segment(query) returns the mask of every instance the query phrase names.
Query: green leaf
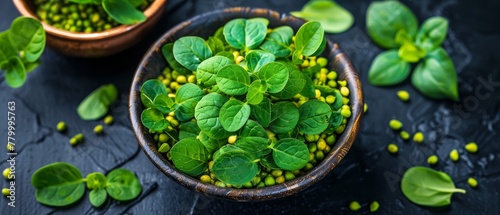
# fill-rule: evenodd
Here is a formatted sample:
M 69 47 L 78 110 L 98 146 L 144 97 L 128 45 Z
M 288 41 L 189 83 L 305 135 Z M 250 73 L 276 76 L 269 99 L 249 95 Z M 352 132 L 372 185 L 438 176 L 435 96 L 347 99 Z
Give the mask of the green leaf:
M 268 34 L 265 40 L 260 47 L 263 50 L 273 54 L 276 58 L 280 58 L 287 57 L 291 55 L 292 50 L 290 46 L 293 42 L 292 39 L 294 32 L 292 28 L 288 26 L 283 26 L 272 29 L 274 30 Z
M 267 85 L 265 81 L 257 79 L 250 84 L 247 96 L 246 97 L 248 103 L 252 105 L 256 105 L 260 103 L 263 99 L 264 97 L 264 93 L 265 93 L 267 89 Z
M 145 107 L 153 107 L 154 105 L 154 99 L 159 95 L 168 95 L 168 92 L 164 84 L 160 81 L 156 79 L 152 79 L 147 81 L 141 86 L 141 100 Z
M 14 48 L 19 51 L 24 51 L 25 59 L 29 62 L 34 62 L 38 60 L 43 52 L 45 46 L 46 38 L 45 31 L 42 25 L 38 20 L 28 17 L 18 17 L 12 22 L 8 35 L 11 43 Z
M 202 98 L 204 94 L 201 88 L 193 83 L 188 83 L 181 86 L 176 93 L 175 101 L 178 106 L 175 112 L 176 118 L 180 121 L 187 121 L 193 118 L 195 114 L 195 108 L 197 104 Z
M 410 72 L 410 63 L 406 62 L 400 58 L 397 50 L 390 50 L 380 53 L 374 60 L 371 66 L 368 74 L 370 83 L 376 86 L 388 86 L 397 84 L 402 82 L 409 76 Z
M 195 137 L 195 138 L 199 135 L 200 131 L 201 131 L 196 122 L 192 121 L 188 121 L 190 122 L 187 122 L 180 124 L 179 128 L 180 130 L 179 135 L 179 139 L 181 140 L 186 138 Z
M 186 68 L 192 71 L 196 71 L 199 64 L 203 61 L 211 57 L 212 55 L 210 48 L 203 38 L 195 36 L 185 36 L 175 41 L 173 48 L 173 53 L 176 60 L 182 65 Z
M 292 131 L 297 125 L 299 118 L 299 111 L 293 103 L 289 102 L 279 102 L 272 105 L 271 110 L 271 119 L 269 127 L 270 130 L 276 133 L 284 133 Z
M 430 98 L 437 99 L 450 99 L 457 102 L 459 99 L 457 81 L 457 77 L 453 62 L 444 49 L 438 48 L 428 54 L 424 60 L 424 61 L 418 64 L 412 76 L 412 84 L 423 94 Z
M 275 56 L 272 54 L 264 51 L 256 50 L 251 50 L 245 57 L 245 59 L 247 63 L 248 69 L 253 72 L 258 70 L 263 66 L 268 63 L 276 61 L 275 60 Z
M 287 83 L 289 75 L 288 69 L 287 66 L 282 63 L 278 62 L 272 62 L 265 65 L 259 70 L 258 75 L 257 73 L 258 78 L 266 82 L 268 88 L 268 92 L 271 93 L 277 93 L 283 90 L 283 89 Z
M 113 170 L 107 174 L 106 179 L 107 177 L 107 183 L 106 190 L 109 195 L 114 199 L 120 201 L 126 201 L 134 199 L 141 193 L 142 187 L 138 179 L 134 173 L 128 170 L 122 168 L 118 168 Z
M 210 154 L 207 150 L 202 143 L 195 138 L 188 138 L 181 140 L 174 145 L 170 151 L 172 161 L 177 169 L 186 174 L 194 177 L 199 175 L 203 173 L 208 167 L 208 163 Z
M 247 19 L 253 21 L 257 21 L 261 22 L 267 27 L 269 24 L 269 20 L 265 18 L 258 17 L 254 18 Z
M 102 5 L 107 14 L 111 17 L 116 21 L 122 24 L 133 24 L 145 21 L 146 17 L 143 12 L 135 8 L 133 4 L 128 0 L 102 0 Z
M 320 22 L 326 32 L 331 33 L 341 33 L 347 30 L 353 25 L 354 19 L 351 13 L 333 1 L 327 0 L 320 0 L 318 1 L 311 1 L 304 6 L 301 11 L 290 12 L 293 16 L 304 19 L 310 21 L 316 21 Z
M 240 137 L 256 137 L 267 138 L 267 134 L 266 131 L 259 123 L 252 120 L 248 120 L 241 130 L 239 136 Z
M 307 147 L 304 143 L 299 140 L 292 138 L 285 138 L 278 141 L 272 148 L 273 152 L 272 151 L 273 158 L 277 166 L 284 170 L 289 170 L 291 171 L 300 169 L 304 167 L 308 163 L 309 157 L 309 151 Z
M 221 52 L 225 50 L 224 44 L 219 38 L 210 36 L 212 37 L 210 37 L 208 38 L 207 43 L 211 50 L 213 54 L 216 54 Z
M 277 93 L 271 94 L 274 96 L 283 99 L 290 99 L 294 96 L 300 93 L 304 88 L 307 82 L 308 77 L 305 76 L 300 70 L 296 69 L 289 71 L 289 77 L 287 82 L 283 90 Z
M 245 153 L 245 151 L 240 148 L 236 146 L 231 144 L 228 144 L 223 146 L 213 154 L 213 160 L 215 160 L 222 154 L 223 154 L 231 152 L 238 152 Z
M 251 105 L 251 117 L 254 119 L 264 127 L 268 127 L 270 123 L 271 119 L 271 101 L 266 97 L 264 97 L 262 101 L 259 104 L 255 105 Z
M 200 63 L 196 71 L 196 79 L 198 80 L 198 84 L 199 84 L 205 87 L 209 87 L 215 85 L 216 83 L 216 76 L 219 71 L 224 67 L 228 65 L 233 64 L 234 62 L 226 57 L 220 56 L 213 56 L 204 61 Z M 233 57 L 232 53 L 230 57 Z
M 26 71 L 23 63 L 20 58 L 16 56 L 13 56 L 8 59 L 10 60 L 3 62 L 5 63 L 0 64 L 0 69 L 5 70 L 5 78 L 6 82 L 10 87 L 14 88 L 18 88 L 22 86 L 26 81 Z
M 418 27 L 418 22 L 414 14 L 403 4 L 397 1 L 378 1 L 376 2 L 372 2 L 368 8 L 366 17 L 367 29 L 368 33 L 374 42 L 375 42 L 380 46 L 384 48 L 396 48 L 400 45 L 395 41 L 396 35 L 400 30 L 405 30 L 411 38 L 414 38 Z
M 234 56 L 231 52 L 227 51 L 224 51 L 217 53 L 216 56 L 222 56 L 228 58 L 233 64 L 234 60 Z
M 221 123 L 224 129 L 229 132 L 234 132 L 238 130 L 244 126 L 250 115 L 251 109 L 249 105 L 240 101 L 235 99 L 232 99 L 228 101 L 221 107 L 219 115 Z
M 329 125 L 329 119 L 331 115 L 331 109 L 329 105 L 323 102 L 316 100 L 309 100 L 299 107 L 300 116 L 298 124 L 299 131 L 305 134 L 313 135 L 322 133 Z
M 90 189 L 101 189 L 105 188 L 107 184 L 107 180 L 105 176 L 102 173 L 98 172 L 95 172 L 88 174 L 86 178 L 87 187 Z
M 301 54 L 305 56 L 313 56 L 315 53 L 322 52 L 321 48 L 323 45 L 324 36 L 324 32 L 323 28 L 319 22 L 315 21 L 310 21 L 301 26 L 298 31 L 295 37 L 296 51 Z
M 276 165 L 275 160 L 274 162 L 273 156 L 274 155 L 270 154 L 261 159 L 260 160 L 259 162 L 263 167 L 271 169 L 280 169 L 280 167 Z
M 330 131 L 329 130 L 333 132 L 334 131 L 341 125 L 344 118 L 343 117 L 340 112 L 332 112 L 332 113 L 328 121 L 329 122 L 329 126 L 326 131 Z
M 216 78 L 217 85 L 221 91 L 229 95 L 242 95 L 247 93 L 250 82 L 250 77 L 248 73 L 245 69 L 238 65 L 231 64 L 225 66 L 221 68 L 217 74 L 215 80 Z
M 109 106 L 117 100 L 118 96 L 118 92 L 116 88 L 113 84 L 108 84 L 100 87 L 95 90 L 88 95 L 79 105 L 77 109 L 78 114 L 82 120 L 95 120 L 100 118 L 104 116 L 108 111 Z
M 144 110 L 141 114 L 141 120 L 143 125 L 149 129 L 156 131 L 161 131 L 165 129 L 170 125 L 168 121 L 165 118 L 162 112 L 156 109 L 152 108 L 149 108 Z
M 57 162 L 42 167 L 33 174 L 31 181 L 36 190 L 35 196 L 37 201 L 43 204 L 51 206 L 64 206 L 69 205 L 79 200 L 85 194 L 85 189 L 81 172 L 74 166 L 67 163 Z
M 165 58 L 172 69 L 176 70 L 179 74 L 187 74 L 192 71 L 187 69 L 176 60 L 174 56 L 173 50 L 174 44 L 172 43 L 166 43 L 162 48 L 162 53 L 164 57 Z
M 139 6 L 144 2 L 146 1 L 144 0 L 127 0 L 129 1 L 135 6 L 133 7 L 137 7 Z M 101 0 L 92 0 L 95 1 L 103 1 Z
M 419 61 L 426 55 L 426 51 L 423 49 L 411 43 L 406 43 L 400 47 L 398 51 L 399 58 L 407 62 L 414 63 Z
M 13 57 L 17 57 L 18 54 L 16 50 L 12 46 L 10 42 L 9 36 L 9 32 L 8 30 L 6 31 L 0 32 L 0 69 L 4 70 L 2 69 L 5 69 L 1 67 L 4 62 L 9 61 L 10 58 Z
M 253 49 L 257 47 L 262 43 L 266 36 L 267 30 L 266 24 L 261 21 L 257 20 L 244 20 L 246 19 L 234 19 L 225 24 L 224 28 L 223 33 L 227 42 L 233 47 L 237 49 Z
M 173 100 L 166 94 L 158 94 L 154 99 L 153 103 L 153 107 L 161 111 L 162 113 L 167 114 L 173 111 L 174 106 L 175 104 Z
M 90 191 L 89 196 L 90 203 L 95 207 L 99 207 L 106 201 L 107 197 L 107 193 L 105 189 L 95 189 Z
M 228 136 L 232 135 L 223 128 L 219 117 L 219 113 L 221 108 L 228 100 L 225 96 L 217 93 L 211 93 L 204 96 L 198 103 L 195 108 L 195 117 L 197 121 L 198 127 L 206 134 L 210 137 L 214 139 L 220 139 L 230 137 Z
M 450 205 L 453 193 L 465 193 L 467 192 L 463 189 L 456 188 L 452 180 L 448 174 L 425 167 L 417 166 L 409 169 L 405 172 L 401 181 L 401 189 L 404 195 L 412 202 L 419 205 L 436 207 Z
M 448 19 L 441 17 L 437 16 L 433 17 L 427 19 L 422 25 L 419 30 L 416 37 L 416 44 L 421 47 L 425 50 L 430 51 L 436 48 L 441 46 L 442 42 L 445 40 L 448 28 Z
M 268 146 L 269 139 L 260 137 L 243 137 L 239 139 L 233 144 L 235 145 L 243 150 L 253 156 L 253 158 L 258 159 L 262 158 L 267 155 L 271 152 L 271 150 Z
M 199 136 L 199 140 L 204 146 L 208 151 L 211 155 L 213 153 L 223 146 L 227 144 L 227 140 L 226 138 L 220 139 L 215 139 L 210 137 L 204 132 L 200 132 L 198 138 Z M 220 128 L 223 130 L 225 129 Z
M 340 90 L 335 90 L 334 93 L 336 98 L 334 103 L 332 105 L 331 103 L 332 110 L 336 111 L 341 109 L 339 108 L 341 108 L 343 104 L 343 99 L 341 98 L 343 98 L 340 92 L 338 91 Z
M 258 171 L 258 166 L 256 162 L 251 159 L 251 155 L 249 153 L 242 151 L 230 151 L 225 153 L 221 153 L 214 161 L 212 168 L 214 175 L 220 180 L 225 183 L 238 186 L 238 185 L 242 185 L 248 182 L 254 178 Z

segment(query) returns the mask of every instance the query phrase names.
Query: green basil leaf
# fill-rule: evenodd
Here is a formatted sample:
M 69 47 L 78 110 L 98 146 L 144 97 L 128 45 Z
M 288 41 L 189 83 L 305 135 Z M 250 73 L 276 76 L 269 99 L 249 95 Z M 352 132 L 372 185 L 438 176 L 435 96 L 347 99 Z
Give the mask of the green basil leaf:
M 208 163 L 210 154 L 203 144 L 195 138 L 187 138 L 182 140 L 181 140 L 174 145 L 170 151 L 172 161 L 177 169 L 186 174 L 194 177 L 199 175 L 203 173 L 208 167 Z
M 99 207 L 105 202 L 107 198 L 107 194 L 106 190 L 101 188 L 102 189 L 95 189 L 90 191 L 89 196 L 90 203 L 95 207 Z
M 436 207 L 449 205 L 451 202 L 451 196 L 455 193 L 465 193 L 467 192 L 463 189 L 456 188 L 452 180 L 448 174 L 425 167 L 417 166 L 409 169 L 405 172 L 401 181 L 401 189 L 404 195 L 412 202 L 419 205 Z
M 19 57 L 15 56 L 11 56 L 8 61 L 4 61 L 4 63 L 0 64 L 0 69 L 5 70 L 5 78 L 6 82 L 10 87 L 15 88 L 21 87 L 26 81 L 26 71 L 24 65 L 22 61 Z
M 433 50 L 441 45 L 444 40 L 445 40 L 448 28 L 448 19 L 441 17 L 431 17 L 426 20 L 422 25 L 419 30 L 416 37 L 416 44 L 424 49 L 428 51 Z
M 326 32 L 331 33 L 340 33 L 345 31 L 353 25 L 354 19 L 351 13 L 335 2 L 326 0 L 319 1 L 311 1 L 304 6 L 301 11 L 290 12 L 292 15 L 299 18 L 302 18 L 309 21 L 316 21 L 320 22 Z
M 159 95 L 168 95 L 168 92 L 165 85 L 160 81 L 156 79 L 152 79 L 147 81 L 141 86 L 141 100 L 145 107 L 153 107 L 154 105 L 154 99 Z
M 273 31 L 268 34 L 265 40 L 260 47 L 263 50 L 273 54 L 277 58 L 281 58 L 290 56 L 292 51 L 290 47 L 292 43 L 292 39 L 294 32 L 292 28 L 288 26 L 282 26 L 273 29 Z
M 146 127 L 151 130 L 157 131 L 161 131 L 165 129 L 170 125 L 168 121 L 165 118 L 162 112 L 156 109 L 152 108 L 149 108 L 144 110 L 141 114 L 141 118 L 142 124 Z
M 204 94 L 201 88 L 193 83 L 188 83 L 181 86 L 176 93 L 175 101 L 178 106 L 175 111 L 175 115 L 179 121 L 184 122 L 182 121 L 187 121 L 193 118 L 195 114 L 195 108 L 197 104 L 202 98 Z
M 240 137 L 257 137 L 266 138 L 268 137 L 265 129 L 258 123 L 252 120 L 248 120 L 241 130 L 239 136 Z
M 262 101 L 259 104 L 255 105 L 251 105 L 251 117 L 254 119 L 264 127 L 268 127 L 270 123 L 271 119 L 271 101 L 266 97 L 264 97 Z
M 257 47 L 262 43 L 266 36 L 267 30 L 266 24 L 258 20 L 246 20 L 241 18 L 239 19 L 234 19 L 225 24 L 223 31 L 226 41 L 233 47 L 237 49 L 253 49 Z
M 289 75 L 288 69 L 287 66 L 282 63 L 278 62 L 270 62 L 272 63 L 268 63 L 261 68 L 257 74 L 258 78 L 266 82 L 268 88 L 268 92 L 271 93 L 277 93 L 283 90 L 283 89 L 287 83 Z
M 220 69 L 227 65 L 233 64 L 234 62 L 226 57 L 220 56 L 213 56 L 200 63 L 196 71 L 196 79 L 198 80 L 198 84 L 204 86 L 204 87 L 208 87 L 212 86 L 216 84 L 216 76 Z M 230 53 L 232 58 L 234 56 Z
M 410 63 L 406 62 L 400 58 L 397 50 L 390 50 L 380 53 L 374 60 L 371 66 L 368 74 L 370 83 L 376 86 L 388 86 L 397 84 L 403 81 L 409 76 L 410 72 Z
M 276 133 L 284 133 L 292 131 L 297 125 L 300 116 L 299 111 L 293 103 L 289 102 L 279 102 L 272 105 L 271 110 L 271 119 L 269 127 L 270 130 Z
M 106 190 L 109 195 L 114 199 L 120 201 L 126 201 L 134 199 L 141 193 L 142 187 L 138 179 L 134 173 L 128 170 L 122 168 L 118 168 L 113 170 L 107 174 L 106 179 L 107 177 L 107 183 Z
M 276 165 L 275 160 L 274 162 L 273 156 L 274 155 L 270 154 L 261 159 L 260 160 L 259 162 L 263 167 L 271 169 L 280 169 L 280 167 Z
M 305 56 L 312 56 L 316 53 L 322 53 L 321 47 L 323 46 L 324 35 L 324 31 L 321 23 L 314 21 L 309 21 L 300 27 L 295 37 L 296 51 L 301 54 Z
M 290 99 L 301 92 L 304 88 L 307 82 L 307 78 L 301 71 L 297 69 L 294 69 L 289 72 L 289 77 L 287 82 L 283 90 L 277 93 L 271 94 L 274 96 L 278 98 L 285 99 Z
M 153 107 L 161 111 L 162 113 L 167 114 L 173 111 L 173 108 L 175 104 L 173 100 L 166 94 L 160 94 L 156 96 L 153 102 Z
M 251 50 L 245 57 L 245 59 L 247 63 L 248 69 L 253 72 L 258 70 L 263 66 L 268 63 L 276 61 L 275 60 L 275 56 L 272 54 L 264 51 L 256 50 Z
M 107 184 L 107 180 L 104 174 L 103 174 L 99 172 L 95 172 L 88 174 L 86 178 L 87 187 L 90 189 L 101 189 L 105 188 Z
M 228 100 L 225 96 L 217 93 L 211 93 L 204 96 L 198 103 L 195 108 L 195 117 L 197 121 L 198 126 L 202 132 L 214 139 L 220 139 L 230 137 L 228 136 L 232 135 L 223 128 L 219 117 L 219 113 L 221 108 Z
M 12 23 L 8 35 L 11 43 L 13 47 L 19 51 L 24 51 L 24 58 L 29 62 L 34 62 L 38 60 L 43 52 L 45 47 L 46 39 L 45 31 L 42 25 L 38 20 L 28 17 L 17 17 Z
M 264 97 L 264 93 L 265 93 L 267 89 L 267 85 L 265 81 L 261 80 L 255 80 L 250 84 L 247 96 L 246 97 L 248 103 L 252 105 L 256 105 L 260 103 L 263 99 Z
M 162 48 L 162 54 L 167 61 L 170 66 L 180 74 L 187 74 L 192 71 L 187 69 L 176 60 L 174 56 L 173 50 L 174 44 L 172 43 L 166 43 Z
M 42 167 L 33 174 L 31 181 L 36 190 L 35 196 L 37 201 L 43 204 L 51 206 L 64 206 L 69 205 L 79 200 L 84 195 L 85 191 L 84 181 L 81 172 L 76 167 L 70 164 L 61 162 L 57 162 Z
M 219 115 L 220 120 L 223 127 L 226 131 L 230 132 L 234 132 L 238 130 L 244 126 L 250 115 L 251 109 L 249 105 L 238 100 L 234 99 L 228 101 L 221 107 Z
M 210 37 L 208 38 L 207 43 L 210 48 L 211 49 L 213 54 L 216 54 L 224 51 L 225 49 L 224 44 L 219 38 L 210 36 L 212 37 Z
M 305 134 L 313 135 L 322 133 L 328 126 L 329 124 L 328 118 L 329 119 L 331 115 L 331 109 L 329 105 L 323 102 L 316 100 L 309 100 L 300 106 L 298 109 L 300 113 L 300 116 L 298 124 L 299 131 Z
M 238 185 L 242 185 L 248 182 L 254 178 L 258 171 L 258 166 L 256 162 L 251 159 L 251 155 L 249 153 L 240 151 L 230 151 L 225 153 L 220 154 L 214 161 L 212 168 L 214 175 L 220 180 L 225 183 L 238 186 Z
M 300 169 L 304 167 L 308 163 L 309 157 L 309 151 L 306 145 L 301 141 L 294 138 L 285 138 L 278 141 L 272 148 L 273 152 L 272 151 L 273 158 L 277 166 L 284 170 L 289 170 L 291 171 Z
M 107 14 L 111 17 L 116 21 L 122 24 L 133 24 L 145 21 L 146 17 L 143 12 L 135 8 L 133 4 L 128 0 L 102 0 L 102 5 Z
M 411 43 L 406 43 L 400 47 L 398 51 L 399 58 L 407 62 L 414 63 L 419 61 L 426 55 L 426 51 L 423 49 Z
M 229 95 L 242 95 L 247 93 L 250 82 L 250 77 L 248 73 L 245 69 L 238 65 L 233 64 L 229 64 L 220 69 L 215 78 L 218 86 L 221 91 Z
M 428 54 L 424 60 L 424 61 L 418 64 L 412 76 L 412 83 L 420 92 L 428 97 L 435 99 L 443 99 L 447 98 L 457 102 L 459 99 L 457 81 L 457 76 L 453 62 L 446 52 L 443 48 L 438 48 Z
M 187 138 L 194 137 L 196 138 L 199 134 L 201 131 L 196 122 L 192 121 L 188 121 L 190 122 L 187 122 L 180 124 L 179 129 L 180 130 L 179 135 L 179 139 L 181 140 Z
M 100 87 L 95 90 L 88 95 L 79 105 L 77 109 L 78 114 L 82 120 L 93 120 L 98 119 L 104 116 L 108 111 L 109 106 L 117 100 L 118 96 L 118 92 L 116 88 L 113 84 L 108 84 Z
M 271 152 L 271 150 L 268 146 L 269 139 L 260 137 L 243 137 L 239 139 L 233 144 L 242 149 L 246 152 L 247 152 L 254 157 L 252 158 L 258 159 L 262 158 L 267 155 Z
M 208 151 L 211 155 L 213 153 L 219 149 L 223 146 L 227 144 L 227 140 L 226 138 L 220 139 L 216 139 L 212 138 L 205 133 L 206 132 L 200 132 L 198 138 L 199 136 L 199 140 L 204 146 Z M 223 130 L 225 129 L 220 128 Z
M 199 64 L 203 61 L 211 57 L 212 56 L 212 52 L 210 48 L 203 38 L 195 36 L 185 36 L 175 41 L 173 49 L 174 58 L 182 65 L 186 68 L 192 71 L 196 71 Z
M 418 22 L 415 16 L 411 11 L 411 10 L 401 3 L 397 1 L 379 1 L 375 2 L 372 2 L 368 8 L 366 17 L 367 29 L 368 33 L 374 42 L 375 42 L 380 46 L 384 48 L 396 48 L 400 45 L 395 41 L 396 35 L 399 30 L 405 30 L 413 39 L 417 31 Z

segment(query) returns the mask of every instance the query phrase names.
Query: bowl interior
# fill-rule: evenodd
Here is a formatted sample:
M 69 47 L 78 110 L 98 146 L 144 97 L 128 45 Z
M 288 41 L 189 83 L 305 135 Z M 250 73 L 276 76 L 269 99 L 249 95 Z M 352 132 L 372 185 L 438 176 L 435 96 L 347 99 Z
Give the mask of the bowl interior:
M 197 16 L 176 26 L 161 37 L 147 52 L 137 70 L 131 87 L 130 98 L 130 116 L 135 134 L 142 149 L 153 163 L 165 174 L 183 186 L 209 196 L 241 201 L 252 201 L 273 199 L 293 194 L 311 185 L 322 178 L 338 164 L 347 153 L 353 142 L 359 128 L 363 104 L 360 81 L 354 68 L 349 60 L 336 44 L 329 41 L 323 55 L 329 58 L 328 69 L 338 71 L 340 80 L 347 80 L 350 91 L 350 98 L 352 109 L 352 115 L 349 119 L 344 132 L 337 140 L 329 154 L 307 174 L 290 181 L 269 187 L 262 188 L 242 189 L 222 188 L 209 184 L 205 184 L 196 179 L 177 171 L 173 164 L 157 151 L 156 144 L 146 128 L 142 126 L 140 119 L 141 113 L 144 108 L 140 99 L 140 89 L 143 83 L 152 78 L 156 78 L 168 64 L 161 53 L 161 48 L 165 43 L 173 42 L 182 36 L 195 35 L 205 39 L 214 34 L 217 29 L 229 21 L 236 18 L 246 18 L 263 17 L 269 19 L 271 28 L 287 25 L 297 31 L 304 21 L 296 18 L 265 9 L 239 8 L 230 8 Z

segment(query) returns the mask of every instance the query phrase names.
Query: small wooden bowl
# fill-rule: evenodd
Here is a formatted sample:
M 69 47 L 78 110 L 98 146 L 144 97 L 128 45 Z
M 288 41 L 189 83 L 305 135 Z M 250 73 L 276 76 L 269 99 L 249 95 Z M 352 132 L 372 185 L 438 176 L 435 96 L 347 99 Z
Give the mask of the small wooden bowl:
M 46 32 L 48 46 L 62 53 L 73 56 L 80 57 L 87 57 L 91 58 L 108 56 L 124 50 L 138 43 L 153 27 L 159 20 L 166 6 L 167 0 L 155 0 L 144 12 L 147 18 L 146 21 L 132 25 L 121 25 L 106 31 L 93 33 L 75 33 L 59 29 L 42 22 L 44 28 Z M 22 15 L 38 19 L 34 9 L 33 0 L 13 0 L 16 7 Z
M 237 7 L 213 12 L 197 16 L 178 25 L 162 36 L 148 51 L 143 58 L 136 72 L 132 83 L 129 100 L 129 112 L 132 125 L 137 139 L 141 147 L 153 164 L 165 174 L 179 184 L 208 196 L 239 201 L 251 201 L 268 200 L 288 196 L 308 187 L 325 176 L 344 158 L 353 143 L 359 129 L 363 108 L 363 99 L 361 85 L 357 72 L 347 57 L 340 49 L 338 45 L 329 41 L 323 54 L 329 58 L 328 68 L 339 72 L 339 80 L 347 80 L 352 108 L 352 115 L 349 119 L 344 133 L 340 136 L 329 154 L 316 166 L 305 175 L 284 183 L 264 188 L 240 189 L 218 187 L 214 185 L 202 183 L 197 179 L 186 175 L 179 171 L 161 154 L 157 150 L 153 136 L 148 133 L 148 129 L 143 126 L 140 120 L 144 107 L 141 102 L 140 95 L 140 88 L 145 81 L 157 77 L 168 64 L 161 53 L 161 47 L 165 44 L 187 35 L 195 35 L 205 38 L 211 35 L 220 27 L 229 21 L 236 18 L 244 18 L 263 17 L 269 19 L 271 27 L 286 25 L 291 26 L 296 31 L 305 21 L 290 16 L 266 9 L 254 9 Z

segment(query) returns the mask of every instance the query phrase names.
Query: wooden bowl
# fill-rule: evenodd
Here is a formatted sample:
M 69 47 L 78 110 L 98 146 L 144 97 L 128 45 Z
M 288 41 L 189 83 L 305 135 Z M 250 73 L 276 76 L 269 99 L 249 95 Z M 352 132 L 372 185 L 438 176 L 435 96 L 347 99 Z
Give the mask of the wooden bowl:
M 124 50 L 138 43 L 153 27 L 159 20 L 166 6 L 166 0 L 155 0 L 144 12 L 147 18 L 146 21 L 132 25 L 121 25 L 106 31 L 91 33 L 75 33 L 59 29 L 42 22 L 44 28 L 46 32 L 48 46 L 62 53 L 73 56 L 80 57 L 102 57 L 114 54 Z M 13 0 L 16 7 L 22 15 L 38 19 L 34 9 L 33 0 Z
M 340 136 L 328 155 L 311 170 L 307 174 L 281 184 L 263 188 L 242 189 L 224 188 L 209 184 L 204 184 L 197 179 L 186 175 L 179 171 L 161 154 L 157 150 L 156 143 L 141 122 L 141 114 L 144 109 L 140 97 L 140 88 L 145 81 L 157 77 L 168 64 L 161 53 L 161 47 L 165 44 L 187 35 L 196 35 L 205 38 L 211 35 L 220 27 L 229 21 L 236 18 L 244 18 L 263 17 L 269 19 L 271 27 L 286 25 L 291 26 L 296 31 L 305 21 L 290 16 L 266 9 L 254 9 L 237 7 L 213 12 L 197 16 L 178 25 L 163 35 L 148 51 L 143 58 L 135 74 L 131 87 L 129 102 L 129 113 L 134 132 L 141 147 L 153 164 L 165 174 L 172 179 L 183 186 L 209 196 L 239 201 L 251 201 L 268 200 L 288 196 L 293 194 L 310 186 L 328 174 L 331 170 L 337 166 L 347 153 L 353 143 L 359 129 L 363 108 L 363 99 L 361 85 L 357 72 L 349 60 L 336 43 L 329 41 L 323 54 L 329 58 L 328 68 L 339 72 L 339 80 L 347 80 L 352 108 L 352 115 L 349 119 L 344 133 Z

